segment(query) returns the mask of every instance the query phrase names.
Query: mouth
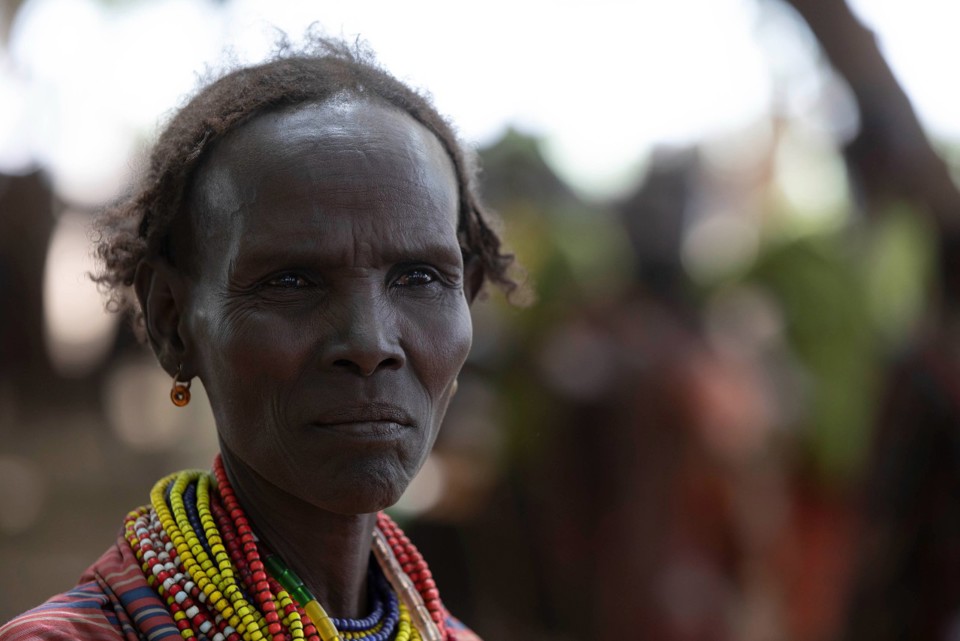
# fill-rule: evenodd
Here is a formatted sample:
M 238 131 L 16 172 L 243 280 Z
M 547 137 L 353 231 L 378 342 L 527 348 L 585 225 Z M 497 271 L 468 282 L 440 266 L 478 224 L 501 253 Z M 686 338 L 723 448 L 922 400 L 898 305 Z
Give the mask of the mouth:
M 357 405 L 334 408 L 325 412 L 322 416 L 312 422 L 312 426 L 319 429 L 363 438 L 384 439 L 395 438 L 416 426 L 412 418 L 405 410 L 393 405 L 373 402 Z

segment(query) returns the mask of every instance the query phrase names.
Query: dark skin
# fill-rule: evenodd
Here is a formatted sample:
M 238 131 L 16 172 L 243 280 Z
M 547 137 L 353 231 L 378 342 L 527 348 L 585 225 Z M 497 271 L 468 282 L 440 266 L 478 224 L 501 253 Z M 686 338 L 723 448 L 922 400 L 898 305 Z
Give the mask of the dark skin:
M 366 578 L 376 511 L 395 503 L 425 460 L 435 439 L 473 337 L 468 307 L 483 277 L 473 264 L 465 266 L 457 238 L 458 194 L 452 163 L 437 139 L 409 116 L 391 108 L 354 98 L 256 116 L 216 144 L 198 171 L 186 204 L 191 224 L 179 226 L 173 240 L 175 249 L 194 248 L 189 269 L 177 269 L 158 255 L 141 262 L 135 282 L 151 343 L 168 373 L 201 378 L 214 410 L 224 465 L 240 501 L 262 541 L 296 571 L 332 616 L 355 617 L 367 615 Z

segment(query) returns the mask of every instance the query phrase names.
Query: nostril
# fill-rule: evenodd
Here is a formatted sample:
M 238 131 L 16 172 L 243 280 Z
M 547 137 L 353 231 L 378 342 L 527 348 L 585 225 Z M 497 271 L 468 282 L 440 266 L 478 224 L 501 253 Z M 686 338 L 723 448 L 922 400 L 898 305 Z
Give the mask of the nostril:
M 361 361 L 356 361 L 346 358 L 336 359 L 333 364 L 335 367 L 347 369 L 356 372 L 363 376 L 369 376 L 381 369 L 398 369 L 402 364 L 400 359 L 393 357 L 388 357 L 376 363 L 365 363 Z
M 380 365 L 381 368 L 386 369 L 398 369 L 401 365 L 400 359 L 391 357 L 384 360 Z

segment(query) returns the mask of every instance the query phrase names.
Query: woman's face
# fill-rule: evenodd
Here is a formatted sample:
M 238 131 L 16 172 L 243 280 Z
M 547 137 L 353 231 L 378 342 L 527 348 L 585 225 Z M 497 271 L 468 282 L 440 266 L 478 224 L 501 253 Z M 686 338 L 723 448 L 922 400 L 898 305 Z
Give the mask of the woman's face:
M 197 175 L 188 203 L 194 220 L 193 241 L 197 249 L 184 318 L 186 356 L 208 391 L 227 461 L 245 466 L 273 485 L 319 507 L 342 513 L 368 513 L 396 502 L 429 453 L 450 399 L 451 387 L 470 349 L 472 332 L 461 252 L 457 238 L 458 191 L 451 161 L 435 137 L 406 114 L 364 101 L 341 101 L 259 116 L 230 134 L 214 148 Z

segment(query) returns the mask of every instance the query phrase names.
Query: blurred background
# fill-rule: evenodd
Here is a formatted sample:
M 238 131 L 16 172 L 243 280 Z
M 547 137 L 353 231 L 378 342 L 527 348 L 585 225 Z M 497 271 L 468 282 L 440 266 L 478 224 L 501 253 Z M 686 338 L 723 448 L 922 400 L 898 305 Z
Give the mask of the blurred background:
M 0 22 L 0 621 L 70 586 L 113 540 L 127 511 L 145 502 L 154 480 L 176 468 L 209 466 L 215 451 L 214 425 L 200 385 L 188 409 L 168 403 L 169 379 L 89 283 L 91 219 L 138 171 L 158 127 L 211 70 L 268 56 L 282 29 L 295 42 L 314 21 L 330 34 L 365 39 L 394 74 L 428 91 L 483 158 L 484 194 L 503 218 L 509 243 L 529 271 L 538 302 L 521 310 L 494 294 L 475 305 L 476 343 L 436 451 L 394 512 L 430 560 L 447 605 L 486 639 L 700 641 L 705 640 L 960 639 L 960 172 L 959 4 L 951 0 L 711 0 L 470 3 L 211 0 L 1 0 Z

